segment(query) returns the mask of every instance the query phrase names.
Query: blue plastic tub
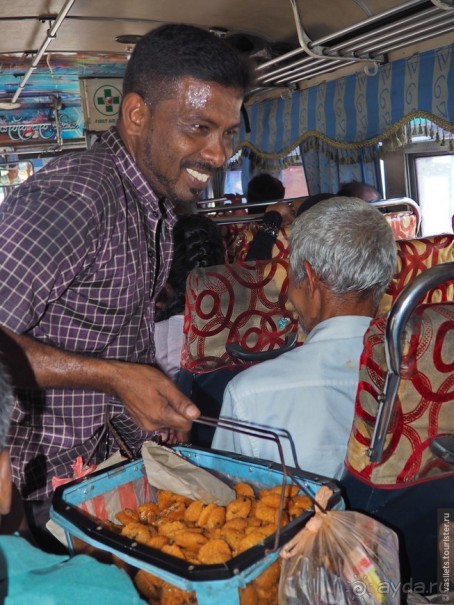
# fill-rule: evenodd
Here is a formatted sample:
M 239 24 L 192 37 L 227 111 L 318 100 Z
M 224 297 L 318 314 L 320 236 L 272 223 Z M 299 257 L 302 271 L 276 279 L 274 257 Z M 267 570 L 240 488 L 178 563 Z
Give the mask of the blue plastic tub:
M 57 488 L 53 500 L 50 518 L 64 528 L 69 545 L 72 545 L 72 536 L 76 537 L 97 548 L 114 554 L 127 563 L 149 572 L 186 591 L 195 591 L 199 605 L 239 605 L 239 589 L 244 587 L 276 560 L 279 551 L 273 551 L 275 536 L 270 536 L 261 543 L 222 564 L 210 565 L 194 565 L 136 542 L 107 529 L 85 511 L 86 507 L 109 498 L 112 494 L 118 495 L 119 491 L 133 489 L 140 504 L 152 498 L 153 490 L 144 489 L 148 484 L 142 459 L 128 461 Z M 174 449 L 191 462 L 212 472 L 230 484 L 244 481 L 260 489 L 281 484 L 283 479 L 282 467 L 277 464 L 228 453 L 189 447 L 175 447 Z M 344 508 L 339 488 L 332 480 L 299 470 L 291 469 L 294 474 L 314 496 L 322 485 L 328 485 L 334 492 L 329 508 Z M 279 546 L 283 545 L 301 529 L 314 512 L 310 509 L 283 528 L 279 537 Z M 118 509 L 113 511 L 113 515 L 121 509 L 120 505 Z

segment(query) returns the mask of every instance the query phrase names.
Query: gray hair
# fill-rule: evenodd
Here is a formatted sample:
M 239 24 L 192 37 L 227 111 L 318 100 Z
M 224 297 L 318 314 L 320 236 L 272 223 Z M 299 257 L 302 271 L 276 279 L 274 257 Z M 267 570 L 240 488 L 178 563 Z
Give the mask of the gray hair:
M 0 453 L 6 445 L 6 440 L 9 428 L 14 399 L 11 385 L 9 377 L 4 365 L 0 361 Z
M 346 293 L 371 294 L 375 305 L 379 303 L 396 269 L 396 247 L 393 234 L 386 220 L 378 210 L 358 198 L 334 197 L 310 208 L 294 221 L 290 237 L 290 266 L 294 274 L 296 284 L 300 283 L 306 276 L 303 262 L 308 260 L 317 275 L 330 290 L 337 293 Z

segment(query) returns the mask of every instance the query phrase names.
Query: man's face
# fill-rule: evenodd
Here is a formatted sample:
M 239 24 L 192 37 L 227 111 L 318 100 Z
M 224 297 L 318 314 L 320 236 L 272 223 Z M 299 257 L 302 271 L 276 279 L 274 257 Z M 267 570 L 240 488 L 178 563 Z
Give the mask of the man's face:
M 135 159 L 158 197 L 166 197 L 174 201 L 192 202 L 198 199 L 202 191 L 206 188 L 216 169 L 222 167 L 233 152 L 233 137 L 239 127 L 241 106 L 243 99 L 243 91 L 233 88 L 227 88 L 216 83 L 200 81 L 186 76 L 178 81 L 171 97 L 158 102 L 154 108 L 147 107 L 147 115 L 140 136 L 140 142 L 135 151 Z

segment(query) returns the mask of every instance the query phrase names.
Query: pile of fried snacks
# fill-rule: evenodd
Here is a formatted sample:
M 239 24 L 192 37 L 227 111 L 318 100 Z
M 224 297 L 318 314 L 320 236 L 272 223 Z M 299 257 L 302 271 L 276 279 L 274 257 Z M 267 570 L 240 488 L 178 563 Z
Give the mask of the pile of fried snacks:
M 114 528 L 123 535 L 172 556 L 182 559 L 193 565 L 223 563 L 259 543 L 276 532 L 279 513 L 279 507 L 282 485 L 259 490 L 257 495 L 249 484 L 239 483 L 234 486 L 236 498 L 224 507 L 213 503 L 208 504 L 164 490 L 157 490 L 157 501 L 143 504 L 134 509 L 125 509 L 115 515 L 121 525 Z M 195 596 L 168 584 L 141 569 L 136 576 L 136 584 L 142 594 L 152 603 L 167 605 L 181 603 L 196 603 Z M 252 603 L 268 604 L 276 602 L 279 577 L 279 562 L 275 563 L 242 591 L 241 603 L 245 605 Z M 282 518 L 282 526 L 305 512 L 311 505 L 310 497 L 298 494 L 298 486 L 286 485 Z

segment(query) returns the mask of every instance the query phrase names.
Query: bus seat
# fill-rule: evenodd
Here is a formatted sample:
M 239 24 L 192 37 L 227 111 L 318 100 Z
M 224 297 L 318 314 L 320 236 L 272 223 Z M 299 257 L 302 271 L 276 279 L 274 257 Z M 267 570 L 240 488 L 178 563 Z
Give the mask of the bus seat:
M 399 211 L 384 213 L 384 216 L 393 232 L 395 241 L 405 240 L 415 238 L 418 230 L 419 220 L 419 215 L 415 214 L 412 210 Z M 250 224 L 243 224 L 241 232 L 238 232 L 234 248 L 231 249 L 236 261 L 244 261 L 248 252 L 250 244 L 256 232 L 258 223 L 252 228 L 249 227 Z M 282 259 L 288 258 L 289 252 L 289 243 L 290 227 L 280 229 L 274 246 L 273 246 L 271 258 Z M 430 241 L 432 238 L 420 238 L 418 239 Z M 386 200 L 379 203 L 384 204 Z M 393 200 L 388 200 L 391 204 Z M 227 225 L 222 226 L 227 228 Z
M 409 211 L 402 211 L 398 212 L 394 212 L 384 213 L 384 216 L 391 228 L 395 240 L 408 239 L 415 238 L 417 234 L 417 218 L 415 214 Z
M 219 230 L 225 246 L 227 255 L 227 259 L 229 263 L 234 263 L 238 256 L 240 246 L 242 246 L 243 234 L 247 232 L 251 234 L 251 239 L 255 233 L 259 224 L 256 220 L 251 222 L 247 222 L 241 223 L 231 222 L 219 225 Z
M 177 386 L 196 403 L 204 416 L 219 417 L 225 387 L 232 378 L 253 363 L 230 354 L 226 347 L 228 343 L 238 343 L 245 351 L 270 352 L 285 346 L 287 334 L 297 330 L 297 322 L 291 310 L 286 307 L 288 282 L 287 278 L 286 261 L 259 261 L 248 263 L 236 263 L 193 270 L 187 280 L 183 351 Z M 214 431 L 212 427 L 194 424 L 191 435 L 191 442 L 204 447 L 210 447 Z
M 417 305 L 426 291 L 432 290 L 445 280 L 454 281 L 454 262 L 437 265 L 420 274 L 402 293 L 394 305 L 388 317 L 382 316 L 373 321 L 365 336 L 363 352 L 360 361 L 360 378 L 355 404 L 355 414 L 345 462 L 345 472 L 341 481 L 349 507 L 370 514 L 395 529 L 401 538 L 402 582 L 421 582 L 426 593 L 436 593 L 438 533 L 437 510 L 454 506 L 454 466 L 437 454 L 437 448 L 431 447 L 439 436 L 454 433 L 454 301 Z
M 250 364 L 230 355 L 226 349 L 226 343 L 238 343 L 245 349 L 251 351 L 265 351 L 282 347 L 285 343 L 285 337 L 289 331 L 297 329 L 297 322 L 292 310 L 287 307 L 287 289 L 288 285 L 286 261 L 273 260 L 230 264 L 192 270 L 187 280 L 182 367 L 192 372 L 205 373 L 220 369 L 227 369 Z
M 397 253 L 397 264 L 396 271 L 387 290 L 380 303 L 378 315 L 389 312 L 399 293 L 420 273 L 437 264 L 454 261 L 454 234 L 441 234 L 427 237 L 396 241 Z M 454 283 L 451 279 L 426 293 L 422 302 L 440 302 L 454 300 Z
M 288 258 L 289 252 L 289 241 L 290 227 L 284 227 L 279 230 L 274 246 L 272 250 L 271 259 L 284 259 Z M 238 239 L 235 251 L 235 260 L 240 262 L 245 260 L 251 243 L 257 229 L 255 226 L 255 230 L 247 228 L 243 231 Z

